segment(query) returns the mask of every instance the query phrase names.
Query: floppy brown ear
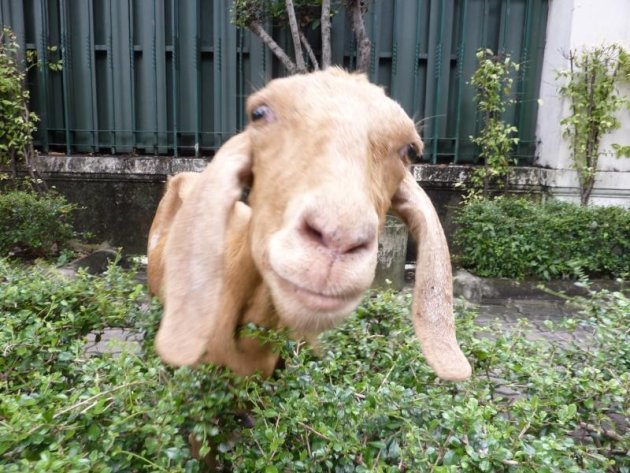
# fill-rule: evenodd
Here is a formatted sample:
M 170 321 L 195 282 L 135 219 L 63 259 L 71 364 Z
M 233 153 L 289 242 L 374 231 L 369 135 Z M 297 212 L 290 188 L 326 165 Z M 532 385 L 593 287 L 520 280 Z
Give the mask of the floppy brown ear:
M 417 261 L 412 314 L 415 331 L 428 364 L 432 367 L 440 378 L 451 380 L 463 380 L 471 375 L 471 367 L 458 345 L 455 334 L 453 311 L 452 274 L 448 245 L 440 222 L 434 207 L 425 192 L 420 188 L 411 174 L 407 172 L 392 201 L 392 208 L 408 225 L 410 233 L 417 243 Z
M 232 138 L 220 149 L 211 162 L 194 183 L 173 220 L 164 249 L 164 274 L 162 291 L 164 303 L 164 312 L 156 339 L 157 352 L 165 362 L 174 365 L 192 365 L 199 361 L 211 339 L 232 343 L 233 333 L 226 334 L 225 321 L 221 316 L 221 298 L 225 281 L 224 258 L 226 234 L 229 219 L 236 203 L 240 198 L 243 185 L 251 174 L 251 158 L 249 136 L 244 132 Z
M 150 292 L 158 296 L 163 300 L 162 291 L 164 269 L 163 264 L 164 248 L 171 225 L 183 202 L 186 198 L 194 184 L 199 177 L 199 173 L 183 172 L 169 178 L 167 182 L 167 189 L 158 206 L 149 232 L 147 252 L 148 259 L 147 272 L 147 281 Z

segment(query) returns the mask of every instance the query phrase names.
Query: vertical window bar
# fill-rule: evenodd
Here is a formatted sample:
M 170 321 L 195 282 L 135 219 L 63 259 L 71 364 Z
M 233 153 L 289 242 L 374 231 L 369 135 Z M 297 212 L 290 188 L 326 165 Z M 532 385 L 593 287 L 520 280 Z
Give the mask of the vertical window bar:
M 507 53 L 506 45 L 507 37 L 507 29 L 509 28 L 510 6 L 510 0 L 504 0 L 501 5 L 500 21 L 499 28 L 499 44 L 497 54 Z
M 201 139 L 201 104 L 202 100 L 201 91 L 201 81 L 200 76 L 201 72 L 200 68 L 201 54 L 200 48 L 201 42 L 200 24 L 201 10 L 199 0 L 195 0 L 196 19 L 195 24 L 195 37 L 194 52 L 196 99 L 197 98 L 195 109 L 195 157 L 199 157 L 200 153 Z M 214 59 L 216 60 L 217 49 L 215 44 Z M 217 125 L 215 121 L 215 130 Z
M 489 13 L 489 4 L 488 0 L 484 0 L 483 13 L 482 23 L 481 40 L 481 48 L 488 48 L 489 46 L 487 42 L 487 24 Z
M 68 102 L 69 98 L 69 92 L 68 75 L 72 66 L 68 46 L 68 30 L 67 15 L 66 0 L 60 0 L 60 18 L 61 40 L 61 55 L 63 62 L 62 74 L 63 102 L 64 129 L 65 133 L 66 155 L 72 155 L 72 147 L 70 129 L 69 110 L 69 106 Z
M 133 1 L 129 0 L 128 3 L 129 27 L 129 50 L 130 72 L 129 80 L 130 82 L 131 108 L 131 128 L 132 150 L 135 154 L 137 143 L 137 127 L 136 114 L 135 91 L 135 56 L 134 33 L 134 18 Z
M 41 64 L 38 64 L 39 86 L 41 97 L 41 102 L 42 106 L 40 114 L 41 118 L 42 140 L 42 146 L 45 152 L 49 151 L 48 142 L 48 131 L 49 127 L 48 120 L 48 109 L 49 105 L 48 94 L 48 79 L 49 75 L 48 52 L 49 37 L 48 36 L 48 10 L 44 0 L 40 0 L 40 9 L 39 24 L 37 30 L 40 34 L 37 42 L 38 62 L 41 61 Z M 25 44 L 24 49 L 26 50 Z
M 396 79 L 397 74 L 398 58 L 397 56 L 398 52 L 398 44 L 395 31 L 396 31 L 396 26 L 399 25 L 399 15 L 398 0 L 394 0 L 391 5 L 393 9 L 393 17 L 392 40 L 392 59 L 390 73 L 390 95 L 395 98 L 397 97 L 398 89 L 398 82 Z
M 157 82 L 158 78 L 157 67 L 157 0 L 153 0 L 152 4 L 153 6 L 153 31 L 151 48 L 152 46 L 152 63 L 154 74 L 153 82 L 154 84 L 155 110 L 155 116 L 154 151 L 155 155 L 159 154 L 159 149 L 158 145 L 159 139 L 159 133 L 158 106 L 160 99 L 158 92 L 158 87 Z
M 435 74 L 434 83 L 434 88 L 435 94 L 433 116 L 434 123 L 432 149 L 432 161 L 435 165 L 437 162 L 440 117 L 439 115 L 440 105 L 441 83 L 443 52 L 443 47 L 442 43 L 443 39 L 444 21 L 444 2 L 439 2 L 438 26 L 435 55 L 435 66 L 434 70 Z
M 213 93 L 215 112 L 214 116 L 215 120 L 214 126 L 218 140 L 217 147 L 220 147 L 223 141 L 223 135 L 227 125 L 225 121 L 223 106 L 223 96 L 224 91 L 223 84 L 223 76 L 222 72 L 223 66 L 223 47 L 222 40 L 224 32 L 222 26 L 222 11 L 219 5 L 215 3 L 215 10 L 213 13 L 214 22 L 213 26 L 214 48 L 214 66 L 213 70 L 214 78 L 214 86 Z
M 237 115 L 237 129 L 242 129 L 244 126 L 243 102 L 244 98 L 244 33 L 243 28 L 238 28 L 237 31 L 237 93 L 236 97 Z
M 459 159 L 460 145 L 460 133 L 462 106 L 462 98 L 463 86 L 465 82 L 464 75 L 464 63 L 465 41 L 467 30 L 466 26 L 468 18 L 467 19 L 468 0 L 463 0 L 462 2 L 460 16 L 460 35 L 457 56 L 457 81 L 456 110 L 456 118 L 455 131 L 456 135 L 455 140 L 455 148 L 454 163 L 457 163 Z
M 111 114 L 110 145 L 112 154 L 116 154 L 116 145 L 117 141 L 116 132 L 117 128 L 116 121 L 116 111 L 114 87 L 113 44 L 113 19 L 112 4 L 113 0 L 109 0 L 109 20 L 107 30 L 107 62 L 110 74 L 109 87 L 109 110 Z
M 97 105 L 97 90 L 96 85 L 95 62 L 94 31 L 94 18 L 93 0 L 89 0 L 88 5 L 88 37 L 86 38 L 87 42 L 88 64 L 90 81 L 90 85 L 92 100 L 91 99 L 92 128 L 91 132 L 92 136 L 92 149 L 95 153 L 100 151 L 98 118 Z
M 179 33 L 179 26 L 178 5 L 176 0 L 171 0 L 172 28 L 172 86 L 173 90 L 172 94 L 172 109 L 173 131 L 173 156 L 175 159 L 178 155 L 178 101 L 178 94 L 179 90 L 178 83 L 178 74 L 179 70 L 178 61 Z
M 517 128 L 521 129 L 525 119 L 526 107 L 522 104 L 525 97 L 525 82 L 527 74 L 529 70 L 529 48 L 532 32 L 532 0 L 526 0 L 526 11 L 523 23 L 523 32 L 522 47 L 519 60 L 520 66 L 518 76 L 517 95 L 519 99 L 516 104 L 517 108 Z M 538 97 L 531 97 L 535 101 Z M 518 135 L 522 135 L 520 131 Z
M 371 42 L 372 46 L 370 53 L 369 75 L 372 81 L 378 82 L 380 43 L 377 30 L 376 9 L 381 7 L 382 3 L 376 3 L 372 5 L 371 12 L 371 27 L 368 36 Z M 358 45 L 355 40 L 355 68 L 358 58 Z
M 420 39 L 419 41 L 420 26 L 419 21 L 421 17 L 422 9 L 422 0 L 417 0 L 417 8 L 418 16 L 415 25 L 414 39 L 415 43 L 414 60 L 414 68 L 412 98 L 412 104 L 411 108 L 414 112 L 419 111 L 418 94 L 418 85 L 420 69 Z

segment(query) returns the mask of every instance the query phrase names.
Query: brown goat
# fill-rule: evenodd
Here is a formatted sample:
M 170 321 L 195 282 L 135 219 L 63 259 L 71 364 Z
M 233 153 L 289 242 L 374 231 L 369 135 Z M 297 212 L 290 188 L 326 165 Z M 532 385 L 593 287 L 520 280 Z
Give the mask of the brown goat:
M 270 376 L 279 357 L 255 339 L 237 336 L 239 327 L 250 322 L 269 328 L 288 327 L 296 336 L 312 337 L 335 325 L 356 308 L 374 276 L 377 258 L 377 237 L 390 207 L 405 221 L 419 246 L 413 308 L 414 328 L 427 361 L 441 379 L 465 380 L 472 370 L 456 341 L 452 308 L 452 283 L 449 251 L 443 231 L 431 202 L 406 168 L 406 156 L 411 147 L 421 152 L 422 143 L 414 125 L 403 109 L 363 76 L 334 69 L 275 80 L 249 98 L 246 106 L 251 121 L 245 131 L 225 143 L 202 174 L 186 173 L 173 177 L 159 206 L 148 238 L 149 287 L 164 302 L 164 314 L 155 344 L 163 361 L 176 366 L 210 362 L 223 365 L 244 376 L 259 370 Z M 249 205 L 239 202 L 243 186 L 250 183 Z

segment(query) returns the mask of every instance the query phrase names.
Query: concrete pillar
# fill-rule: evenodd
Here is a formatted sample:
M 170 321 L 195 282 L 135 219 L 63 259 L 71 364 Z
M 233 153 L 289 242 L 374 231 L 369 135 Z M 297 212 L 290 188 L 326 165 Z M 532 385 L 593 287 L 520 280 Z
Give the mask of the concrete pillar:
M 405 283 L 405 268 L 407 248 L 408 231 L 406 225 L 396 217 L 388 215 L 384 228 L 379 236 L 378 249 L 378 260 L 375 278 L 372 286 L 376 288 L 383 288 L 402 289 Z

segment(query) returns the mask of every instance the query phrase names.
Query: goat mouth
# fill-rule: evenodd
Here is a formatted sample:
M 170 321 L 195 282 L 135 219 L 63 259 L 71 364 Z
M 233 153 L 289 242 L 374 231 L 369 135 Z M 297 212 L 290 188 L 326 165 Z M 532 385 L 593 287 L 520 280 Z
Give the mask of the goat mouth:
M 294 283 L 286 279 L 274 272 L 278 285 L 282 292 L 292 294 L 304 306 L 310 309 L 325 312 L 337 312 L 352 305 L 355 305 L 362 295 L 362 291 L 355 292 L 341 295 L 330 295 L 308 289 Z M 349 311 L 353 310 L 350 307 Z

